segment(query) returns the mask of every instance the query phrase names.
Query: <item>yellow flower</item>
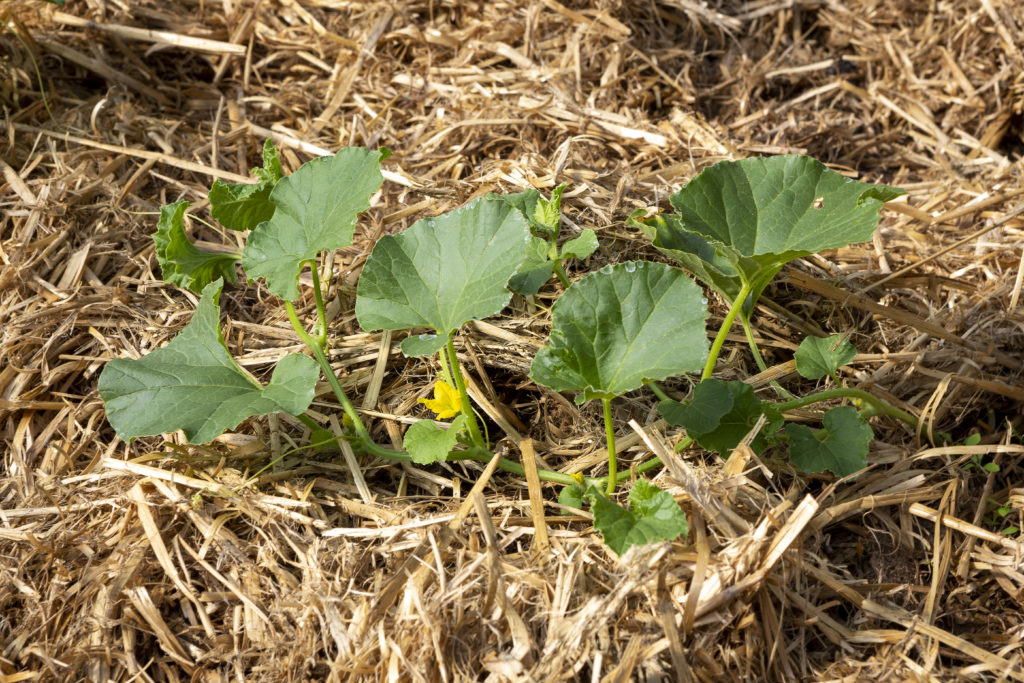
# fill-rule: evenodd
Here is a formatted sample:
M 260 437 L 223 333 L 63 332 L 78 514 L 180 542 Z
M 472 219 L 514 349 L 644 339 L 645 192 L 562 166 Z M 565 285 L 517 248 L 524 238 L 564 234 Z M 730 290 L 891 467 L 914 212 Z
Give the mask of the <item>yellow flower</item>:
M 433 393 L 434 399 L 419 398 L 419 402 L 427 406 L 427 408 L 436 413 L 439 418 L 444 419 L 454 417 L 461 412 L 461 399 L 458 391 L 443 380 L 440 380 L 435 383 Z

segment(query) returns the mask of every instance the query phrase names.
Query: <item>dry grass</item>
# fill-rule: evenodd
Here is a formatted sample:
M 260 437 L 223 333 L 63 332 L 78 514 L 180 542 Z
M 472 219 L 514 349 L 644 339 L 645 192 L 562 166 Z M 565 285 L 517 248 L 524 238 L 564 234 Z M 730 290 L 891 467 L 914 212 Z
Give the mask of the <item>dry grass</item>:
M 134 2 L 72 0 L 62 12 L 35 0 L 10 0 L 1 5 L 0 99 L 4 105 L 0 195 L 0 429 L 0 681 L 240 680 L 1024 680 L 1024 544 L 999 530 L 1022 521 L 1020 411 L 1023 340 L 1019 240 L 1024 223 L 1024 8 L 1014 0 L 850 2 L 635 0 L 348 1 L 326 0 Z M 106 359 L 141 354 L 168 341 L 187 320 L 196 300 L 161 282 L 150 237 L 159 205 L 186 198 L 201 216 L 212 179 L 244 179 L 268 134 L 281 146 L 286 169 L 346 145 L 389 146 L 388 179 L 350 247 L 333 256 L 339 279 L 331 357 L 382 441 L 395 440 L 434 376 L 429 364 L 402 358 L 389 336 L 361 333 L 353 319 L 351 286 L 376 237 L 490 191 L 571 183 L 566 202 L 570 227 L 597 229 L 603 249 L 571 274 L 630 257 L 659 258 L 622 222 L 632 209 L 657 205 L 701 168 L 724 158 L 794 152 L 810 154 L 862 179 L 906 187 L 910 198 L 890 205 L 874 241 L 801 261 L 785 270 L 756 317 L 774 376 L 797 388 L 790 352 L 807 331 L 848 331 L 861 353 L 844 380 L 876 391 L 923 418 L 924 435 L 878 419 L 870 470 L 852 482 L 797 475 L 782 462 L 763 467 L 742 447 L 724 464 L 693 450 L 669 461 L 658 482 L 675 493 L 692 520 L 689 538 L 615 558 L 583 518 L 561 516 L 548 486 L 542 515 L 518 478 L 475 465 L 407 466 L 310 454 L 302 426 L 287 416 L 252 420 L 209 446 L 189 446 L 176 435 L 123 444 L 106 423 L 95 380 Z M 518 301 L 504 315 L 470 328 L 461 347 L 482 408 L 531 441 L 540 462 L 567 472 L 601 470 L 600 416 L 530 384 L 525 371 L 546 330 L 544 309 Z M 255 285 L 226 292 L 227 342 L 246 367 L 259 375 L 298 345 L 272 296 Z M 618 404 L 626 462 L 665 450 L 666 435 L 647 396 L 632 395 Z M 722 363 L 723 374 L 762 384 L 742 343 Z M 980 445 L 933 447 L 933 431 L 983 434 Z M 313 407 L 327 417 L 339 412 L 325 391 Z M 972 457 L 1001 465 L 998 474 L 970 467 Z M 197 225 L 197 239 L 220 244 L 220 236 Z M 519 458 L 518 438 L 502 444 Z

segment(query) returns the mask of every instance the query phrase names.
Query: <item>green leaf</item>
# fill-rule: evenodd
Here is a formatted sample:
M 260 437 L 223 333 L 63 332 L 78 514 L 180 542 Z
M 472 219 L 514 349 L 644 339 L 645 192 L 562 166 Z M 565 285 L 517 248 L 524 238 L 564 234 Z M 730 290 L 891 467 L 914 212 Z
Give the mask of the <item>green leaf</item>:
M 578 237 L 564 243 L 561 249 L 560 256 L 562 259 L 573 257 L 582 260 L 590 256 L 599 246 L 595 231 L 591 229 L 583 229 Z
M 583 400 L 614 397 L 642 386 L 643 382 L 700 370 L 708 353 L 705 325 L 707 310 L 700 288 L 683 272 L 664 263 L 626 262 L 613 267 L 606 267 L 572 284 L 553 306 L 551 333 L 548 346 L 540 350 L 532 363 L 530 375 L 535 382 L 554 389 L 583 391 Z
M 312 401 L 319 370 L 317 363 L 305 355 L 288 355 L 279 362 L 268 385 L 264 388 L 243 371 L 230 356 L 220 332 L 218 301 L 223 282 L 218 280 L 204 287 L 200 302 L 189 324 L 169 344 L 138 359 L 116 359 L 107 363 L 99 377 L 99 392 L 105 402 L 108 420 L 123 440 L 182 430 L 191 443 L 205 443 L 249 417 L 280 412 L 300 414 Z
M 874 434 L 871 427 L 852 406 L 841 406 L 830 409 L 823 417 L 824 430 L 818 435 L 804 425 L 789 423 L 785 430 L 789 440 L 791 461 L 804 472 L 823 472 L 827 470 L 840 477 L 848 476 L 866 467 L 868 449 Z
M 338 437 L 335 436 L 333 432 L 322 427 L 317 427 L 311 430 L 309 440 L 310 444 L 315 446 L 317 452 L 340 452 L 340 446 L 338 442 Z
M 530 237 L 527 222 L 520 212 L 504 202 L 480 197 L 461 208 L 438 217 L 418 221 L 402 233 L 385 236 L 378 240 L 362 271 L 358 284 L 355 311 L 360 326 L 367 331 L 382 329 L 397 330 L 424 327 L 433 328 L 444 340 L 469 320 L 483 318 L 498 312 L 507 305 L 511 297 L 506 285 L 524 259 L 526 245 Z M 423 347 L 410 336 L 402 345 L 403 353 L 421 353 Z
M 421 420 L 414 423 L 408 428 L 404 436 L 403 444 L 413 461 L 418 464 L 428 464 L 445 460 L 448 454 L 456 445 L 458 432 L 465 426 L 466 416 L 461 414 L 453 419 L 446 429 L 433 420 Z
M 194 292 L 201 292 L 211 281 L 222 277 L 232 283 L 237 282 L 236 264 L 240 258 L 238 254 L 219 254 L 197 249 L 184 232 L 184 215 L 189 205 L 188 201 L 180 201 L 169 205 L 162 206 L 156 232 L 153 237 L 157 259 L 160 266 L 164 281 L 189 289 Z
M 833 335 L 826 338 L 808 337 L 803 340 L 794 355 L 797 372 L 806 379 L 817 379 L 834 373 L 841 367 L 854 360 L 857 354 L 856 348 L 842 335 Z
M 703 171 L 669 199 L 677 213 L 643 221 L 645 231 L 657 247 L 677 260 L 732 302 L 742 281 L 749 285 L 753 294 L 743 308 L 747 316 L 760 293 L 782 266 L 790 260 L 828 249 L 869 240 L 877 225 L 879 208 L 887 201 L 906 193 L 899 188 L 862 183 L 842 176 L 811 157 L 791 155 L 721 162 Z
M 215 219 L 227 228 L 238 231 L 251 230 L 272 217 L 276 208 L 270 200 L 271 191 L 284 174 L 277 151 L 271 139 L 265 141 L 263 152 L 263 167 L 251 171 L 261 179 L 259 183 L 227 183 L 215 179 L 208 195 L 211 214 Z
M 758 399 L 750 385 L 741 381 L 724 381 L 709 377 L 696 386 L 691 400 L 683 403 L 667 399 L 659 404 L 658 409 L 669 423 L 686 429 L 686 433 L 704 448 L 715 451 L 725 458 L 752 429 L 762 414 L 766 415 L 768 421 L 755 438 L 751 445 L 755 452 L 760 452 L 768 445 L 769 439 L 782 425 L 783 417 L 773 406 Z
M 509 281 L 508 288 L 524 296 L 535 295 L 551 277 L 555 262 L 549 259 L 550 246 L 546 240 L 538 237 L 531 237 L 527 247 L 526 258 Z
M 489 193 L 486 198 L 499 200 L 518 210 L 528 222 L 531 229 L 550 237 L 555 237 L 549 234 L 547 227 L 537 221 L 536 214 L 540 193 L 533 188 L 518 193 L 508 194 Z
M 583 486 L 578 483 L 574 483 L 563 488 L 559 495 L 558 502 L 562 505 L 578 509 L 583 509 L 583 501 L 585 493 Z M 569 515 L 574 514 L 571 512 L 563 509 L 560 514 Z
M 591 504 L 594 517 L 594 526 L 601 534 L 606 544 L 621 557 L 630 547 L 665 540 L 671 541 L 689 532 L 685 515 L 672 496 L 644 479 L 637 479 L 629 496 L 630 508 L 626 510 L 611 501 L 591 485 L 586 494 Z
M 241 260 L 249 278 L 264 277 L 270 291 L 286 300 L 295 300 L 299 297 L 298 279 L 303 263 L 313 259 L 322 251 L 341 248 L 351 243 L 357 216 L 368 208 L 370 198 L 384 182 L 379 167 L 380 152 L 359 148 L 345 148 L 332 156 L 315 159 L 306 163 L 294 173 L 280 180 L 270 194 L 270 202 L 276 207 L 273 216 L 256 227 L 249 236 Z
M 538 197 L 533 216 L 536 222 L 541 226 L 541 230 L 549 236 L 553 238 L 557 236 L 560 228 L 561 218 L 561 196 L 568 184 L 563 183 L 556 187 L 552 192 L 551 199 L 548 200 Z

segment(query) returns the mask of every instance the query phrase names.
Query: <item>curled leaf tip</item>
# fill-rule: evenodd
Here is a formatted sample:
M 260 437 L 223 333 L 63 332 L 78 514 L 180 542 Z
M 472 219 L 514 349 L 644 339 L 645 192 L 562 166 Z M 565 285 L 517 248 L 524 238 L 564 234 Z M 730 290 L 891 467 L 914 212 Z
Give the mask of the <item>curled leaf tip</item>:
M 461 412 L 461 398 L 457 390 L 443 380 L 438 380 L 434 386 L 432 399 L 420 398 L 419 402 L 425 405 L 428 409 L 437 414 L 438 418 L 445 419 L 454 417 Z

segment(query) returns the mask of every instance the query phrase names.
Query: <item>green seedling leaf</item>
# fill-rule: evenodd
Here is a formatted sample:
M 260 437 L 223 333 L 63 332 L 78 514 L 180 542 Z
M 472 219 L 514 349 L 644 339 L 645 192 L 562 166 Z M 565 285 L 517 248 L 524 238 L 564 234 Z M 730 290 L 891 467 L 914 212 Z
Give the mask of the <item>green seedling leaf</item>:
M 573 257 L 582 260 L 590 256 L 599 246 L 595 231 L 591 229 L 583 229 L 578 237 L 564 243 L 561 249 L 560 256 L 562 259 Z
M 465 426 L 466 416 L 459 414 L 446 428 L 432 420 L 421 420 L 412 424 L 405 433 L 403 444 L 414 463 L 421 464 L 428 464 L 445 460 L 448 454 L 456 445 L 458 432 Z
M 436 339 L 426 335 L 409 337 L 400 345 L 407 356 L 437 352 L 453 332 L 470 320 L 491 316 L 506 306 L 512 295 L 505 286 L 522 263 L 530 235 L 528 225 L 522 214 L 504 201 L 481 197 L 461 208 L 438 217 L 418 221 L 402 233 L 382 237 L 376 244 L 364 267 L 358 283 L 355 309 L 358 322 L 364 330 L 399 330 L 428 326 L 437 332 Z
M 874 434 L 871 427 L 852 406 L 839 406 L 829 410 L 823 417 L 824 430 L 818 434 L 803 425 L 792 423 L 786 425 L 786 431 L 789 441 L 791 461 L 804 472 L 823 472 L 827 470 L 840 477 L 848 476 L 866 467 L 868 449 Z
M 685 402 L 666 400 L 659 403 L 658 410 L 669 423 L 686 429 L 686 433 L 705 449 L 717 452 L 725 458 L 752 429 L 762 414 L 766 415 L 767 423 L 756 436 L 750 446 L 759 453 L 768 445 L 769 437 L 781 428 L 783 417 L 773 406 L 758 399 L 750 385 L 741 381 L 724 381 L 709 377 L 695 387 L 691 401 Z
M 186 288 L 197 293 L 201 292 L 209 283 L 218 278 L 223 278 L 232 283 L 237 282 L 236 264 L 240 258 L 238 254 L 221 254 L 204 251 L 194 246 L 185 233 L 184 228 L 184 215 L 190 203 L 186 201 L 181 201 L 168 205 L 162 206 L 156 232 L 153 237 L 157 259 L 160 266 L 164 281 Z
M 531 229 L 546 234 L 544 225 L 538 222 L 536 218 L 536 212 L 540 194 L 537 190 L 531 188 L 518 193 L 506 194 L 491 193 L 486 196 L 490 199 L 494 199 L 499 200 L 518 210 L 528 221 Z
M 841 367 L 851 362 L 857 356 L 857 350 L 843 335 L 833 335 L 826 338 L 808 337 L 803 340 L 794 355 L 797 372 L 806 379 L 818 379 L 834 373 Z
M 351 243 L 357 216 L 368 208 L 370 198 L 384 182 L 379 168 L 381 152 L 359 148 L 345 148 L 332 156 L 315 159 L 306 163 L 294 173 L 282 179 L 274 186 L 269 198 L 275 209 L 273 216 L 256 227 L 249 236 L 242 257 L 242 264 L 250 278 L 264 277 L 269 291 L 291 302 L 299 297 L 298 279 L 303 263 L 314 259 L 320 251 L 339 249 Z
M 582 484 L 574 483 L 563 488 L 559 495 L 558 502 L 562 505 L 578 509 L 583 509 L 583 501 L 585 492 Z M 567 515 L 571 515 L 572 513 L 566 510 L 562 510 L 560 514 Z
M 108 420 L 123 440 L 182 430 L 191 443 L 205 443 L 249 417 L 280 412 L 299 414 L 311 404 L 319 371 L 317 363 L 305 355 L 288 355 L 279 362 L 268 386 L 262 386 L 243 371 L 229 354 L 220 332 L 218 302 L 223 282 L 219 279 L 204 288 L 200 302 L 189 324 L 167 346 L 153 351 L 139 359 L 116 359 L 107 363 L 99 377 L 99 392 L 105 402 Z
M 590 502 L 594 516 L 594 526 L 601 534 L 606 544 L 621 557 L 630 547 L 666 540 L 671 541 L 689 532 L 685 515 L 672 496 L 644 479 L 637 479 L 629 496 L 630 508 L 626 510 L 607 498 L 592 485 L 585 494 Z
M 552 238 L 557 237 L 560 228 L 561 218 L 561 196 L 568 184 L 563 183 L 556 187 L 552 192 L 550 201 L 538 196 L 537 204 L 534 209 L 534 219 L 541 227 L 542 231 Z
M 744 315 L 748 315 L 762 290 L 787 261 L 820 251 L 869 240 L 877 225 L 879 208 L 886 202 L 906 192 L 898 188 L 862 183 L 842 176 L 811 157 L 786 155 L 721 162 L 703 171 L 669 199 L 676 213 L 642 221 L 639 225 L 659 249 L 677 260 L 729 300 L 733 302 L 742 282 L 750 285 L 751 297 L 744 305 Z
M 683 272 L 666 264 L 639 262 L 626 262 L 613 267 L 606 267 L 572 284 L 553 306 L 552 329 L 548 345 L 539 352 L 532 363 L 530 375 L 535 382 L 559 391 L 568 390 L 583 391 L 577 402 L 597 398 L 611 398 L 641 387 L 645 380 L 657 380 L 682 373 L 699 371 L 709 351 L 705 325 L 707 310 L 700 288 Z
M 546 240 L 538 237 L 531 237 L 527 247 L 526 258 L 520 266 L 515 275 L 509 280 L 508 287 L 524 296 L 535 295 L 551 277 L 553 272 L 555 261 L 549 259 L 550 246 Z
M 270 199 L 271 191 L 284 174 L 277 151 L 271 139 L 267 139 L 263 149 L 263 167 L 252 171 L 261 181 L 257 183 L 226 183 L 219 180 L 215 180 L 208 194 L 211 214 L 216 220 L 229 229 L 242 231 L 254 229 L 261 223 L 270 219 L 275 211 L 275 206 Z

